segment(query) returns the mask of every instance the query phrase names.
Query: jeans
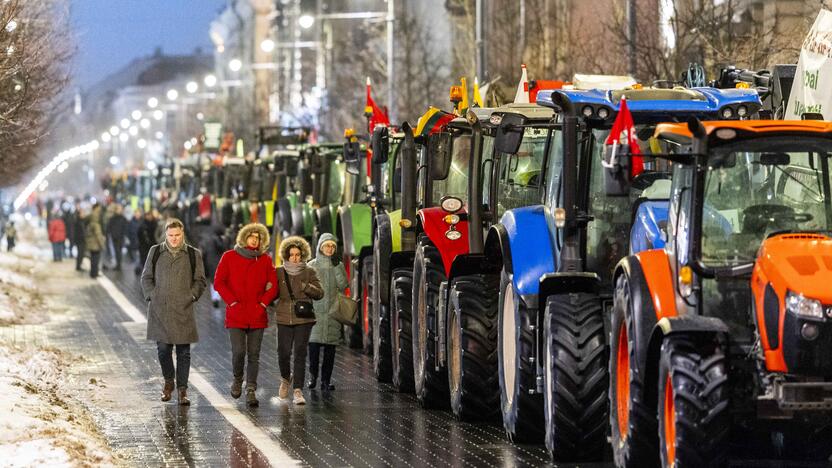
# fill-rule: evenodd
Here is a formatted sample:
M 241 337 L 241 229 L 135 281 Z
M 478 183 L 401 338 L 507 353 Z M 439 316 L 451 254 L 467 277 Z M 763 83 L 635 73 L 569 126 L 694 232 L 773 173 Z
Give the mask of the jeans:
M 53 261 L 57 262 L 62 261 L 63 256 L 64 252 L 64 242 L 52 242 L 53 252 Z
M 324 389 L 330 383 L 334 365 L 336 346 L 331 344 L 309 343 L 309 366 L 312 377 L 316 379 L 318 375 L 320 350 L 323 349 L 324 354 L 323 363 L 321 370 L 321 388 Z
M 187 388 L 190 364 L 190 344 L 176 344 L 176 345 L 159 342 L 157 342 L 157 352 L 163 375 L 166 381 L 176 379 L 176 388 Z M 176 366 L 174 369 L 173 356 L 174 346 L 176 350 Z
M 99 273 L 99 266 L 101 254 L 101 251 L 90 251 L 90 260 L 91 264 L 90 275 L 91 278 L 96 278 Z
M 305 377 L 306 359 L 307 347 L 312 328 L 314 324 L 310 323 L 308 324 L 294 325 L 282 325 L 278 324 L 278 362 L 282 379 L 291 380 L 295 389 L 302 389 Z
M 229 331 L 232 353 L 232 366 L 234 379 L 241 382 L 243 378 L 244 364 L 247 364 L 246 369 L 246 380 L 247 386 L 256 388 L 259 366 L 259 358 L 264 329 L 247 329 L 231 328 Z
M 116 263 L 116 268 L 121 270 L 123 244 L 124 246 L 123 241 L 115 241 L 114 239 L 113 243 L 114 255 Z
M 85 245 L 83 244 L 77 244 L 76 266 L 76 270 L 82 270 L 82 264 L 85 254 Z

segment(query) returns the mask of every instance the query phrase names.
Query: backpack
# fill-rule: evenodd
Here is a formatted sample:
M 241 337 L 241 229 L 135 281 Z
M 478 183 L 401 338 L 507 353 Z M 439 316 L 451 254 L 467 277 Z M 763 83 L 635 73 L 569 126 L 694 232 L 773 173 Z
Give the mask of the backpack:
M 196 266 L 196 250 L 188 244 L 185 244 L 186 249 L 188 254 L 192 275 L 192 282 L 196 281 L 195 280 Z M 161 250 L 162 243 L 153 246 L 155 247 L 151 261 L 153 276 L 155 281 L 156 264 L 161 254 L 160 248 Z

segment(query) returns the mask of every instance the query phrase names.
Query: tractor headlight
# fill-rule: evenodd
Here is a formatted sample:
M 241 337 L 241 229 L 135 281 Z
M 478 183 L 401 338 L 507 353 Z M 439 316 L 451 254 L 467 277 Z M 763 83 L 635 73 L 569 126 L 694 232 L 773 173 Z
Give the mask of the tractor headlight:
M 823 320 L 824 314 L 822 304 L 817 300 L 808 298 L 800 294 L 789 292 L 786 297 L 785 303 L 787 311 L 804 318 L 819 320 Z
M 721 110 L 720 115 L 721 113 L 722 118 L 726 119 L 730 119 L 733 115 L 733 109 L 730 107 L 726 107 Z
M 587 105 L 582 108 L 582 113 L 584 117 L 588 117 L 587 118 L 592 116 L 594 111 L 592 107 L 588 105 Z
M 740 117 L 744 117 L 747 115 L 748 111 L 747 107 L 743 105 L 740 105 L 737 110 L 737 115 Z
M 446 196 L 440 201 L 440 205 L 443 210 L 449 213 L 454 213 L 462 209 L 463 203 L 460 198 L 450 196 Z
M 605 119 L 609 117 L 610 113 L 609 109 L 605 107 L 601 107 L 598 111 L 598 115 L 601 119 Z

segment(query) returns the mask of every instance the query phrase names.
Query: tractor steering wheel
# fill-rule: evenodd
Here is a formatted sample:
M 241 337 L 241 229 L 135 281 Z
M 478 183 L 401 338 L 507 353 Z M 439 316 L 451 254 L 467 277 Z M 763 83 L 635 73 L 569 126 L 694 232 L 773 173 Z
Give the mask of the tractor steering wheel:
M 807 222 L 812 220 L 813 216 L 808 213 L 798 213 L 792 208 L 786 205 L 772 204 L 759 204 L 750 206 L 744 209 L 742 213 L 743 217 L 743 232 L 747 233 L 764 232 L 768 230 L 780 231 L 794 228 L 795 224 Z

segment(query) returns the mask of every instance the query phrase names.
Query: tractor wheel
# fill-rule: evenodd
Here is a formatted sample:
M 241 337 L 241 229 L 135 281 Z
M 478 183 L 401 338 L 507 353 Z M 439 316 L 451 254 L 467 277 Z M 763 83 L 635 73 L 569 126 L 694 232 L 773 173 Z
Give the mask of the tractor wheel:
M 684 468 L 689 467 L 720 466 L 724 463 L 730 429 L 727 360 L 720 347 L 714 340 L 695 339 L 684 336 L 667 337 L 662 346 L 659 371 L 658 396 L 660 455 L 663 466 Z
M 411 306 L 412 288 L 412 268 L 397 268 L 391 274 L 391 320 L 390 324 L 391 332 L 391 378 L 393 386 L 398 392 L 413 392 L 414 385 L 413 378 L 412 333 L 412 311 Z
M 371 355 L 373 350 L 372 319 L 371 315 L 374 309 L 373 302 L 373 260 L 372 256 L 368 256 L 362 259 L 361 282 L 362 300 L 361 304 L 362 310 L 361 319 L 362 341 L 362 348 L 365 354 Z
M 545 348 L 544 357 L 544 401 L 546 425 L 546 446 L 554 460 L 579 462 L 599 460 L 604 454 L 608 416 L 607 390 L 609 384 L 607 362 L 609 356 L 606 344 L 603 313 L 600 301 L 597 295 L 582 293 L 552 295 L 547 299 L 543 327 Z
M 515 442 L 530 443 L 541 443 L 545 434 L 543 396 L 536 392 L 536 372 L 534 360 L 535 350 L 534 312 L 527 309 L 514 289 L 510 276 L 503 270 L 501 281 L 499 304 L 498 343 L 498 370 L 501 398 L 501 409 L 504 428 L 509 439 Z
M 373 264 L 373 282 L 372 286 L 373 292 L 372 326 L 373 346 L 373 368 L 376 379 L 380 382 L 391 382 L 391 366 L 392 352 L 390 344 L 390 309 L 386 299 L 382 301 L 382 294 L 388 297 L 389 291 L 388 284 L 383 280 L 381 262 L 389 259 L 389 252 L 384 256 L 380 253 L 383 248 L 379 245 L 381 241 L 377 239 L 374 247 Z
M 417 399 L 423 408 L 444 408 L 448 406 L 448 393 L 447 372 L 445 368 L 436 369 L 437 311 L 439 304 L 439 286 L 446 278 L 439 250 L 426 237 L 417 245 L 413 271 L 413 309 L 412 337 L 414 383 Z
M 363 287 L 361 280 L 363 275 L 359 273 L 358 260 L 353 261 L 351 258 L 347 257 L 344 263 L 349 265 L 350 289 L 352 296 L 356 298 L 358 304 L 357 319 L 355 324 L 347 326 L 346 336 L 348 344 L 351 349 L 363 349 L 364 340 L 363 331 L 363 311 L 365 303 L 365 299 Z
M 451 408 L 453 413 L 458 419 L 466 421 L 480 420 L 485 421 L 497 420 L 499 416 L 499 384 L 497 376 L 497 322 L 499 287 L 499 277 L 495 275 L 483 275 L 479 274 L 460 277 L 453 281 L 449 294 L 447 340 L 448 338 L 448 374 Z
M 647 343 L 635 343 L 635 323 L 632 316 L 633 307 L 628 276 L 622 274 L 616 279 L 611 325 L 609 372 L 610 379 L 609 392 L 611 441 L 615 463 L 620 467 L 645 467 L 658 465 L 657 413 L 656 408 L 644 402 L 646 392 L 643 373 L 637 371 L 636 346 L 647 347 Z

